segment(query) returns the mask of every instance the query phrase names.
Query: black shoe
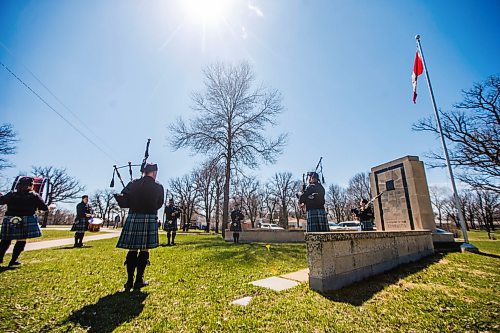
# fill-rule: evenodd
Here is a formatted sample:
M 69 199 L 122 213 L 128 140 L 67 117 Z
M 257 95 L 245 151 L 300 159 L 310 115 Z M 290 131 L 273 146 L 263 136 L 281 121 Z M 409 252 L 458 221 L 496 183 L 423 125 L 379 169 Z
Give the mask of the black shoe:
M 18 261 L 14 261 L 13 263 L 12 261 L 10 262 L 9 263 L 8 267 L 17 266 L 21 265 L 22 263 Z
M 133 289 L 137 291 L 138 291 L 143 287 L 147 286 L 150 284 L 146 281 L 142 280 L 138 281 L 136 281 L 133 286 Z
M 172 242 L 171 246 L 175 246 L 177 244 L 173 243 Z
M 124 285 L 125 292 L 129 292 L 133 287 L 133 281 L 127 281 Z

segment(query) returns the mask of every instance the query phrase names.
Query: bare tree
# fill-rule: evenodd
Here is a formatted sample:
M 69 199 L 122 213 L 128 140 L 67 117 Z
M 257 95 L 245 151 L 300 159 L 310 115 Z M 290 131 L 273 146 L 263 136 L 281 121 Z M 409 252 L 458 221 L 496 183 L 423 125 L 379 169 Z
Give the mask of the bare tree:
M 498 218 L 500 215 L 500 195 L 493 191 L 477 190 L 476 194 L 477 194 L 478 219 L 481 225 L 485 228 L 488 233 L 489 238 L 491 239 L 491 231 L 494 230 L 494 226 L 495 216 Z
M 69 176 L 65 168 L 56 168 L 52 166 L 46 167 L 35 166 L 31 168 L 34 175 L 48 179 L 50 185 L 48 195 L 47 205 L 52 205 L 50 204 L 61 202 L 65 203 L 74 201 L 85 188 L 77 179 Z M 48 210 L 44 215 L 42 221 L 42 228 L 47 226 Z
M 237 190 L 240 194 L 240 201 L 242 205 L 242 210 L 244 211 L 244 215 L 250 219 L 251 224 L 252 228 L 255 228 L 255 222 L 259 213 L 262 203 L 259 196 L 260 188 L 260 182 L 256 178 L 252 177 L 244 177 L 237 183 Z
M 275 124 L 277 116 L 282 112 L 281 95 L 278 90 L 268 90 L 261 87 L 253 88 L 255 77 L 250 65 L 245 62 L 238 65 L 230 65 L 219 63 L 207 67 L 204 71 L 204 79 L 205 91 L 193 93 L 192 98 L 193 104 L 192 109 L 199 114 L 187 123 L 181 118 L 169 126 L 171 133 L 171 143 L 174 149 L 189 147 L 194 153 L 207 155 L 218 161 L 223 161 L 225 172 L 223 195 L 223 218 L 222 222 L 223 234 L 227 227 L 229 212 L 230 186 L 232 170 L 241 165 L 256 169 L 259 159 L 272 164 L 281 152 L 286 140 L 286 134 L 281 134 L 275 139 L 269 139 L 265 136 L 267 127 Z
M 175 201 L 179 202 L 182 210 L 182 214 L 181 223 L 182 227 L 190 223 L 193 216 L 196 210 L 199 198 L 199 192 L 196 186 L 195 182 L 195 178 L 193 173 L 186 175 L 172 179 L 169 183 L 171 189 L 171 193 L 178 199 Z
M 326 204 L 330 211 L 331 211 L 334 218 L 336 222 L 345 221 L 348 214 L 349 206 L 347 192 L 344 188 L 338 185 L 331 184 L 328 188 L 326 195 Z
M 369 174 L 365 172 L 361 172 L 354 175 L 349 181 L 347 189 L 347 194 L 352 202 L 349 204 L 353 204 L 357 205 L 361 199 L 365 199 L 369 200 L 371 198 L 370 183 Z
M 90 203 L 93 208 L 95 213 L 99 213 L 99 214 L 108 227 L 111 221 L 111 213 L 118 213 L 120 209 L 114 197 L 115 192 L 106 188 L 105 190 L 99 190 L 94 193 L 90 199 Z
M 274 222 L 274 217 L 275 217 L 274 213 L 279 202 L 278 198 L 275 195 L 273 190 L 272 189 L 272 185 L 273 184 L 269 183 L 265 185 L 264 200 L 267 210 L 266 208 L 267 213 L 269 216 L 269 221 L 270 223 Z
M 2 124 L 0 127 L 0 170 L 13 166 L 8 160 L 6 156 L 16 154 L 16 144 L 18 141 L 16 133 L 15 133 L 11 124 Z
M 275 174 L 270 183 L 273 196 L 277 199 L 279 206 L 280 210 L 279 217 L 279 224 L 286 229 L 288 228 L 288 217 L 289 213 L 288 209 L 294 197 L 295 183 L 292 173 L 288 172 L 275 173 Z
M 454 105 L 454 109 L 447 112 L 440 111 L 443 134 L 451 144 L 449 149 L 450 163 L 459 170 L 457 178 L 473 187 L 500 193 L 500 76 L 493 75 L 483 82 L 475 84 L 471 89 L 463 92 L 464 100 Z M 438 129 L 433 117 L 420 120 L 412 128 L 417 131 L 429 131 L 438 134 Z M 438 167 L 444 167 L 444 157 L 440 153 L 432 152 L 428 156 L 432 161 L 431 166 Z
M 430 186 L 429 188 L 431 203 L 435 210 L 436 210 L 440 228 L 442 228 L 443 213 L 444 207 L 445 209 L 446 202 L 450 195 L 449 191 L 446 187 L 436 186 Z
M 195 186 L 199 190 L 200 199 L 199 204 L 201 209 L 204 213 L 207 225 L 206 232 L 209 232 L 210 228 L 211 216 L 214 208 L 216 192 L 216 187 L 217 185 L 215 181 L 217 174 L 218 165 L 214 161 L 210 161 L 203 164 L 200 169 L 193 171 Z

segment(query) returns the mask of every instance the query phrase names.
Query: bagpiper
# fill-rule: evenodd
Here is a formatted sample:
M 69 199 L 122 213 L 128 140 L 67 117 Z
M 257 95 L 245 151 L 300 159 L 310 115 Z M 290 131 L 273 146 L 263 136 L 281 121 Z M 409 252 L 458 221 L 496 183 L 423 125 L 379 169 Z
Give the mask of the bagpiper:
M 126 292 L 131 289 L 138 290 L 149 284 L 143 278 L 146 267 L 149 263 L 149 254 L 148 250 L 159 246 L 158 235 L 158 222 L 157 211 L 162 207 L 164 200 L 164 191 L 163 186 L 156 181 L 158 168 L 156 164 L 147 163 L 143 170 L 143 176 L 128 183 L 126 187 L 118 194 L 115 197 L 121 208 L 129 208 L 129 212 L 126 219 L 117 244 L 118 248 L 128 249 L 128 251 L 125 262 L 127 269 L 127 280 L 124 286 Z M 136 270 L 137 272 L 134 283 L 134 275 Z
M 324 207 L 325 203 L 325 189 L 319 181 L 319 175 L 315 172 L 311 172 L 309 175 L 309 184 L 303 193 L 299 193 L 299 202 L 301 205 L 305 205 L 307 213 L 307 232 L 328 232 L 329 228 L 327 218 L 327 214 Z
M 242 230 L 242 228 L 241 223 L 244 218 L 244 216 L 240 209 L 238 204 L 235 204 L 233 209 L 230 215 L 231 215 L 231 220 L 230 229 L 233 233 L 233 241 L 235 244 L 239 243 L 239 234 Z
M 167 234 L 167 246 L 175 246 L 175 242 L 176 232 L 178 229 L 177 220 L 181 213 L 181 209 L 174 205 L 174 201 L 171 197 L 168 202 L 168 204 L 165 208 L 164 216 L 165 214 L 165 219 L 163 227 Z
M 77 204 L 76 209 L 76 216 L 75 221 L 72 226 L 71 231 L 74 231 L 75 233 L 74 237 L 75 239 L 74 247 L 83 247 L 83 240 L 85 233 L 88 229 L 89 221 L 93 216 L 92 210 L 88 202 L 89 200 L 88 195 L 83 195 L 81 202 Z
M 18 182 L 16 186 L 16 190 L 5 195 L 0 195 L 0 205 L 7 205 L 7 210 L 3 219 L 0 239 L 0 263 L 3 263 L 4 256 L 11 244 L 12 240 L 16 240 L 13 251 L 12 257 L 9 263 L 9 267 L 22 264 L 16 260 L 24 249 L 26 244 L 26 239 L 30 238 L 41 237 L 41 232 L 38 223 L 38 219 L 35 213 L 37 209 L 45 212 L 49 209 L 39 194 L 33 191 L 33 178 L 29 177 L 22 177 Z

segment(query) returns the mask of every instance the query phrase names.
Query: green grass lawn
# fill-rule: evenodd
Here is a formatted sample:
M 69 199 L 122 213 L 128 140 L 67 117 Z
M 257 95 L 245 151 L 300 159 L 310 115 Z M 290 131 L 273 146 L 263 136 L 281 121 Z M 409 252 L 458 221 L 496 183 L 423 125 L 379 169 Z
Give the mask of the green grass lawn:
M 272 244 L 269 252 L 263 244 L 232 245 L 214 236 L 178 235 L 176 247 L 161 247 L 150 252 L 152 265 L 146 269 L 146 278 L 152 284 L 140 293 L 121 293 L 125 277 L 124 259 L 126 251 L 115 248 L 116 239 L 89 242 L 87 248 L 64 248 L 22 253 L 21 260 L 26 264 L 16 269 L 0 268 L 0 332 L 299 332 L 455 332 L 500 331 L 500 262 L 498 241 L 489 241 L 491 246 L 481 254 L 460 253 L 440 254 L 368 279 L 327 295 L 322 295 L 309 289 L 307 283 L 283 292 L 276 292 L 250 285 L 250 281 L 295 271 L 307 267 L 305 244 Z M 232 306 L 230 301 L 245 296 L 254 296 L 248 307 Z
M 68 230 L 52 230 L 45 228 L 40 230 L 43 232 L 41 237 L 27 239 L 27 242 L 37 242 L 58 239 L 69 238 L 73 238 L 75 233 Z M 98 232 L 86 232 L 86 236 L 96 235 L 100 234 L 104 234 L 107 232 L 100 231 Z

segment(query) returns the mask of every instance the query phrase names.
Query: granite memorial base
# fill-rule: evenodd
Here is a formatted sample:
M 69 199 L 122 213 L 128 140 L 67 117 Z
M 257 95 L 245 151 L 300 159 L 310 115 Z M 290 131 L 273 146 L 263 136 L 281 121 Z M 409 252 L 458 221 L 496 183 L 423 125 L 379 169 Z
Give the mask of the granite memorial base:
M 324 292 L 339 289 L 352 283 L 391 269 L 399 265 L 418 260 L 426 256 L 432 255 L 434 251 L 432 236 L 430 230 L 423 230 L 419 231 L 368 232 L 318 233 L 305 233 L 309 271 L 309 282 L 310 288 L 319 292 Z

